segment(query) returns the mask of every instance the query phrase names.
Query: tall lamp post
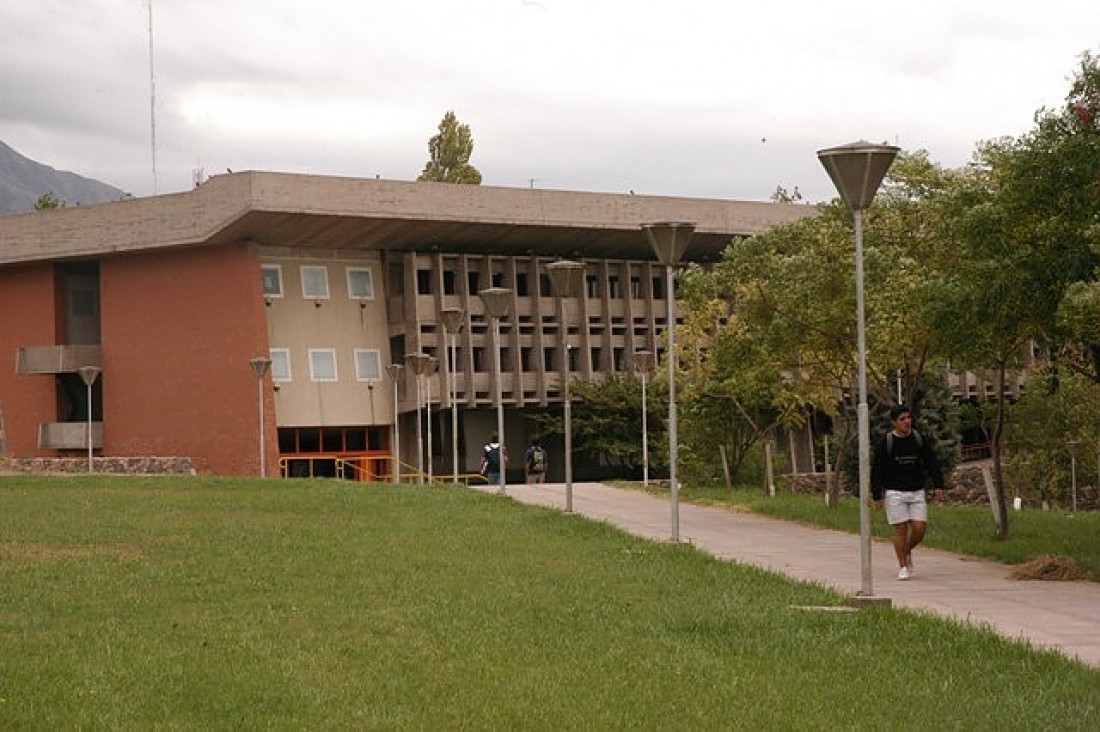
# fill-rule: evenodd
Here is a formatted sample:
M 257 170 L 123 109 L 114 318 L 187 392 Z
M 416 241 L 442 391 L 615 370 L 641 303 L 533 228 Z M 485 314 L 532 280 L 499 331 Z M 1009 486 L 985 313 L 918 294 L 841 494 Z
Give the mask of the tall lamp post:
M 641 381 L 642 409 L 642 441 L 643 463 L 643 485 L 648 487 L 649 467 L 647 424 L 647 383 L 648 375 L 653 368 L 654 354 L 649 350 L 634 351 L 633 365 L 635 370 L 639 373 Z
M 666 296 L 667 308 L 666 329 L 668 336 L 668 347 L 667 352 L 669 392 L 669 464 L 670 486 L 671 538 L 673 542 L 679 542 L 678 480 L 677 473 L 678 451 L 678 436 L 675 388 L 675 372 L 676 362 L 674 344 L 674 334 L 676 323 L 674 281 L 674 267 L 679 263 L 695 229 L 695 224 L 687 222 L 660 222 L 642 226 L 657 259 L 666 269 Z
M 493 322 L 495 399 L 497 415 L 497 429 L 499 449 L 499 491 L 502 495 L 506 492 L 505 445 L 502 393 L 501 353 L 500 336 L 500 321 L 507 313 L 512 297 L 512 289 L 500 287 L 492 287 L 480 291 L 479 295 L 487 313 Z
M 406 365 L 416 377 L 417 406 L 417 459 L 418 483 L 424 483 L 424 464 L 422 406 L 422 376 L 429 367 L 428 363 L 431 357 L 424 353 L 406 354 Z
M 393 478 L 395 483 L 400 483 L 400 439 L 398 403 L 398 394 L 399 382 L 405 365 L 397 363 L 392 363 L 385 367 L 393 385 Z
M 86 365 L 78 368 L 78 372 L 86 386 L 87 396 L 87 430 L 86 432 L 88 473 L 93 472 L 93 442 L 92 389 L 94 384 L 101 372 L 101 368 L 97 366 Z
M 426 388 L 426 403 L 425 407 L 426 415 L 427 447 L 427 463 L 428 467 L 427 474 L 429 483 L 434 483 L 433 451 L 432 430 L 432 423 L 431 404 L 432 400 L 431 377 L 437 372 L 439 362 L 436 357 L 429 356 L 426 368 L 424 373 Z
M 870 598 L 874 596 L 871 565 L 870 515 L 869 506 L 870 458 L 869 415 L 867 399 L 865 308 L 864 293 L 863 242 L 863 211 L 870 206 L 879 187 L 899 150 L 896 146 L 859 141 L 840 146 L 819 150 L 817 156 L 830 177 L 842 199 L 854 216 L 856 255 L 856 276 L 859 403 L 857 409 L 859 460 L 860 529 L 861 541 L 861 596 Z
M 571 424 L 571 380 L 568 339 L 568 325 L 566 319 L 565 299 L 577 296 L 583 283 L 586 268 L 583 263 L 565 260 L 549 263 L 544 266 L 559 304 L 559 325 L 562 354 L 561 371 L 564 388 L 563 398 L 565 478 L 566 486 L 566 512 L 570 514 L 573 510 L 572 435 Z
M 258 385 L 259 421 L 259 451 L 260 477 L 266 477 L 265 423 L 263 386 L 264 378 L 270 369 L 271 365 L 271 359 L 266 357 L 255 357 L 250 359 L 250 366 L 257 377 Z
M 451 407 L 452 465 L 452 479 L 454 483 L 458 484 L 458 433 L 457 396 L 457 377 L 455 372 L 457 368 L 457 336 L 464 326 L 465 318 L 465 312 L 458 308 L 447 308 L 440 311 L 440 318 L 445 330 L 446 334 L 450 336 L 449 342 L 450 352 L 449 366 L 447 370 L 449 399 Z

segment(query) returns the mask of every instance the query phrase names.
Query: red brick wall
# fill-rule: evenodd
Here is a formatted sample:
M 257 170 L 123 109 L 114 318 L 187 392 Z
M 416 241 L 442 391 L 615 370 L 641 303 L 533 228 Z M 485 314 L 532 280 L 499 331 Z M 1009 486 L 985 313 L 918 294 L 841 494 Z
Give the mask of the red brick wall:
M 259 474 L 258 385 L 248 359 L 268 354 L 258 252 L 256 246 L 240 244 L 131 255 L 101 260 L 101 293 L 105 456 L 183 456 L 192 458 L 198 471 L 224 475 L 255 475 Z M 270 374 L 264 381 L 266 474 L 277 475 L 277 436 Z
M 42 451 L 37 448 L 38 424 L 57 421 L 55 378 L 51 375 L 19 375 L 15 373 L 16 353 L 19 346 L 56 346 L 55 281 L 52 263 L 4 268 L 0 273 L 0 390 L 0 408 L 3 412 L 7 451 L 14 456 L 38 456 L 53 455 L 54 451 Z

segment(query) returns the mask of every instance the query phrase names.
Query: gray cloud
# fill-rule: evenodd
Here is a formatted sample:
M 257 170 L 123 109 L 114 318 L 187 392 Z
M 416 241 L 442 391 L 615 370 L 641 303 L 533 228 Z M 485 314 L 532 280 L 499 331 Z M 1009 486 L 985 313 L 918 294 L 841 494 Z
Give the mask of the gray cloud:
M 1063 98 L 1079 53 L 1094 45 L 1100 5 L 1087 0 L 1065 0 L 1059 13 L 1023 0 L 1005 0 L 995 12 L 976 0 L 928 0 L 919 6 L 885 8 L 869 0 L 848 0 L 845 13 L 811 0 L 791 0 L 780 8 L 681 0 L 676 5 L 648 0 L 546 0 L 539 9 L 513 0 L 333 0 L 321 6 L 278 0 L 154 0 L 158 192 L 187 189 L 195 167 L 212 174 L 230 167 L 411 179 L 427 159 L 427 141 L 448 108 L 474 129 L 475 162 L 489 184 L 597 190 L 766 199 L 778 184 L 818 201 L 834 195 L 813 154 L 817 148 L 862 137 L 887 139 L 910 149 L 924 148 L 945 165 L 962 165 L 979 139 L 1026 133 L 1035 110 Z M 0 6 L 0 65 L 4 68 L 0 139 L 43 163 L 101 179 L 142 196 L 152 191 L 147 3 L 134 0 L 44 0 Z

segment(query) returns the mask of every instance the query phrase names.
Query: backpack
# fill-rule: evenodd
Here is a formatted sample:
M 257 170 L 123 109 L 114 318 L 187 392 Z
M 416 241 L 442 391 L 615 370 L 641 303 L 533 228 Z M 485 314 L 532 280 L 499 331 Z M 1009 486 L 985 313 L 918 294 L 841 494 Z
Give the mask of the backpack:
M 533 473 L 541 473 L 545 472 L 546 455 L 544 449 L 540 446 L 536 446 L 532 448 L 530 459 L 530 465 L 529 470 Z
M 499 443 L 495 445 L 490 444 L 485 444 L 482 465 L 482 474 L 486 475 L 490 473 L 500 473 L 500 448 Z
M 888 456 L 892 458 L 893 456 L 893 449 L 894 435 L 892 430 L 886 433 L 886 448 Z M 918 448 L 919 449 L 923 447 L 923 439 L 917 430 L 913 429 L 911 433 L 914 438 Z

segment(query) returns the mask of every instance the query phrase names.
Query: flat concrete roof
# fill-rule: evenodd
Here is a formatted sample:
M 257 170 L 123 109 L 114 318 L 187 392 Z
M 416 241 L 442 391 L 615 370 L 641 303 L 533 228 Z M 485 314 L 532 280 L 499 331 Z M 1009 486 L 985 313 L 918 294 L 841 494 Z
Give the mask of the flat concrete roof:
M 685 260 L 713 260 L 734 237 L 755 235 L 771 227 L 817 214 L 817 209 L 809 205 L 397 181 L 249 171 L 216 176 L 188 192 L 0 217 L 0 264 L 95 257 L 117 253 L 251 241 L 266 246 L 325 251 L 390 249 L 463 253 L 654 259 L 640 226 L 660 221 L 690 221 L 698 225 Z

